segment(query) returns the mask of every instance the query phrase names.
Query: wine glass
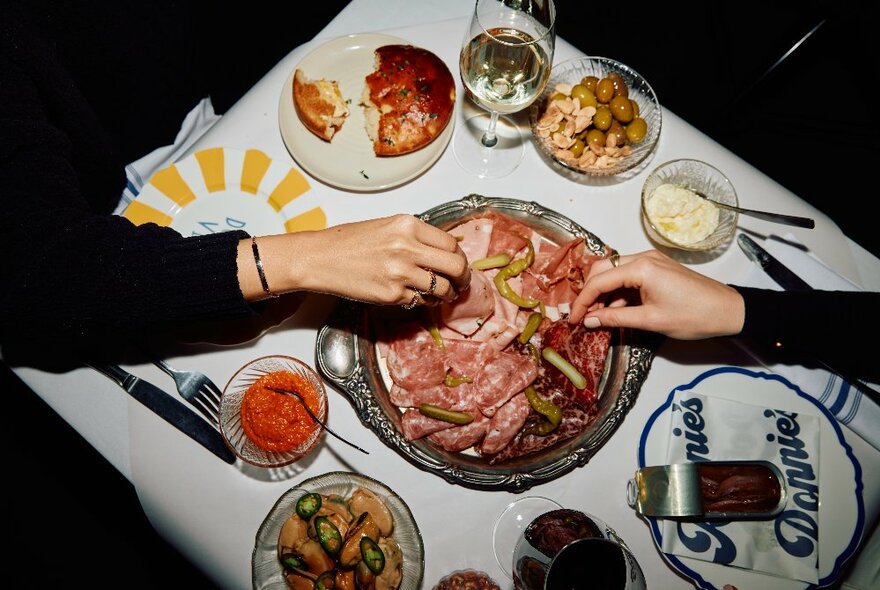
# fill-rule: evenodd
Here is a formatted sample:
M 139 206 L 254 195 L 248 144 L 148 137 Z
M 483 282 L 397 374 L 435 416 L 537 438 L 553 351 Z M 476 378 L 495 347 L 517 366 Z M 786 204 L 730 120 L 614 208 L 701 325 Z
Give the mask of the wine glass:
M 497 518 L 493 530 L 493 546 L 497 562 L 508 577 L 512 578 L 512 557 L 517 543 L 523 536 L 525 528 L 536 518 L 542 514 L 562 508 L 560 504 L 551 499 L 540 496 L 528 496 L 511 502 Z
M 524 152 L 523 140 L 517 124 L 508 115 L 525 109 L 541 95 L 549 79 L 555 46 L 555 24 L 556 10 L 553 0 L 478 0 L 463 40 L 459 64 L 460 75 L 467 95 L 487 112 L 467 119 L 463 128 L 458 130 L 453 141 L 453 150 L 459 165 L 480 178 L 497 178 L 507 175 L 518 167 Z
M 517 590 L 544 590 L 552 588 L 564 588 L 572 590 L 588 590 L 594 588 L 601 588 L 609 590 L 646 590 L 646 582 L 640 566 L 622 539 L 605 523 L 596 517 L 577 510 L 563 508 L 546 512 L 533 519 L 522 531 L 516 542 L 511 561 L 514 585 Z

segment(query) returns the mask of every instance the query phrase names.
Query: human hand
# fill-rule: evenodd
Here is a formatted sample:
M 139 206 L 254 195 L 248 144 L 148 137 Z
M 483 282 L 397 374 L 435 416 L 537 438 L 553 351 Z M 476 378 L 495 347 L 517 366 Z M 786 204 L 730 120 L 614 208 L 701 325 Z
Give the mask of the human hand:
M 288 244 L 294 289 L 326 293 L 375 304 L 435 304 L 441 301 L 452 301 L 470 284 L 470 271 L 466 257 L 453 236 L 411 215 L 400 214 L 387 217 L 338 225 L 323 230 L 289 235 L 296 238 L 296 245 Z
M 634 328 L 657 332 L 676 339 L 691 340 L 737 334 L 742 330 L 745 313 L 743 299 L 735 289 L 686 267 L 657 250 L 649 250 L 636 254 L 619 257 L 619 266 L 614 267 L 609 258 L 594 262 L 585 278 L 584 287 L 573 303 L 569 317 L 571 323 L 583 322 L 586 327 L 619 327 Z

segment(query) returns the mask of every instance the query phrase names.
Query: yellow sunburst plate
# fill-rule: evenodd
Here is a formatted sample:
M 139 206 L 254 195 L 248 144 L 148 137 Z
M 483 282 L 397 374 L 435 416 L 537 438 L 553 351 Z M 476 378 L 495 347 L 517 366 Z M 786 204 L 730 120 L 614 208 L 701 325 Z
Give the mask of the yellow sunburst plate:
M 241 150 L 217 147 L 199 151 L 155 173 L 137 197 L 123 212 L 123 216 L 138 225 L 151 222 L 161 226 L 170 226 L 184 236 L 195 236 L 240 229 L 257 236 L 327 228 L 326 212 L 316 204 L 317 198 L 304 175 L 288 164 L 272 159 L 263 152 L 255 149 Z

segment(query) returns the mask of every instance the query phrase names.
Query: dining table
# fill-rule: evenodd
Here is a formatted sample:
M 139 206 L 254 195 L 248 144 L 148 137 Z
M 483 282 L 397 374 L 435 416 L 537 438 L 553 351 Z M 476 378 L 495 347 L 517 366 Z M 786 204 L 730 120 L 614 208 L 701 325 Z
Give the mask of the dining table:
M 223 462 L 128 396 L 107 378 L 86 367 L 62 373 L 15 366 L 15 373 L 133 484 L 146 516 L 158 533 L 221 587 L 236 590 L 252 587 L 251 560 L 256 532 L 280 495 L 304 479 L 332 471 L 354 471 L 371 476 L 398 492 L 410 507 L 423 537 L 425 553 L 423 588 L 432 588 L 445 574 L 462 569 L 483 570 L 505 588 L 513 587 L 492 549 L 493 522 L 510 503 L 525 496 L 542 496 L 599 517 L 620 535 L 638 561 L 650 588 L 690 588 L 702 585 L 675 569 L 656 545 L 648 523 L 627 502 L 626 486 L 637 468 L 639 447 L 650 419 L 673 390 L 709 371 L 727 367 L 773 371 L 726 339 L 697 342 L 666 340 L 659 346 L 635 400 L 613 434 L 582 466 L 523 491 L 477 489 L 452 482 L 413 464 L 366 426 L 350 400 L 327 383 L 330 428 L 370 453 L 366 455 L 333 437 L 324 437 L 318 448 L 304 459 L 283 468 L 267 469 Z M 326 42 L 353 34 L 376 33 L 399 37 L 433 52 L 446 63 L 457 81 L 453 133 L 465 132 L 465 118 L 480 111 L 469 101 L 458 77 L 458 55 L 473 1 L 415 2 L 404 0 L 352 0 L 313 40 L 293 48 L 187 150 L 181 159 L 205 149 L 256 150 L 301 172 L 308 186 L 301 198 L 303 210 L 320 206 L 328 226 L 399 213 L 419 214 L 441 204 L 471 195 L 534 201 L 575 221 L 623 254 L 654 248 L 640 222 L 641 189 L 645 177 L 656 164 L 678 158 L 698 158 L 723 170 L 738 191 L 741 206 L 814 218 L 815 229 L 790 228 L 741 214 L 738 229 L 760 236 L 785 235 L 796 240 L 834 271 L 861 289 L 880 290 L 880 260 L 846 236 L 832 219 L 664 107 L 662 129 L 656 149 L 642 166 L 624 177 L 574 178 L 548 165 L 530 140 L 527 112 L 514 115 L 526 145 L 522 163 L 509 175 L 495 179 L 479 178 L 461 169 L 449 145 L 428 168 L 405 182 L 376 190 L 352 190 L 314 177 L 293 158 L 279 129 L 279 99 L 292 71 L 302 59 Z M 310 294 L 293 315 L 254 338 L 240 343 L 178 343 L 161 352 L 171 366 L 201 371 L 222 387 L 238 368 L 257 357 L 274 354 L 294 356 L 316 366 L 316 336 L 339 302 L 330 296 Z M 842 424 L 839 432 L 859 466 L 857 536 L 833 571 L 842 577 L 845 564 L 857 560 L 880 514 L 880 451 Z M 734 245 L 711 257 L 681 259 L 694 269 L 723 282 L 761 286 L 755 264 Z M 172 380 L 151 362 L 135 361 L 123 367 L 177 396 Z M 732 567 L 728 581 L 743 590 L 776 587 L 772 576 L 752 577 Z M 584 53 L 565 39 L 557 38 L 554 64 Z M 713 577 L 704 587 L 719 587 L 723 581 Z

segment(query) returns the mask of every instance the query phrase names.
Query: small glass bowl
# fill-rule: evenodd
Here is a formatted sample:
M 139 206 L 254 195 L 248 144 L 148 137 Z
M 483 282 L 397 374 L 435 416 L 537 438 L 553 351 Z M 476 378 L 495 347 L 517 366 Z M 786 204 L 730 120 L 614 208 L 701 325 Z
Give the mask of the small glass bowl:
M 258 467 L 271 468 L 288 465 L 304 457 L 317 445 L 323 434 L 323 427 L 311 420 L 313 427 L 304 441 L 291 449 L 283 451 L 265 450 L 249 437 L 242 423 L 242 403 L 248 390 L 260 377 L 276 371 L 286 371 L 298 375 L 309 383 L 316 393 L 318 401 L 318 409 L 315 413 L 325 424 L 327 420 L 328 406 L 326 391 L 322 379 L 310 366 L 293 357 L 281 355 L 272 355 L 254 359 L 236 371 L 225 387 L 221 399 L 219 422 L 222 436 L 235 455 L 245 462 Z M 285 403 L 299 404 L 298 399 L 278 393 Z
M 656 188 L 664 184 L 672 184 L 698 192 L 717 202 L 734 206 L 738 206 L 737 194 L 730 180 L 718 169 L 702 161 L 691 159 L 678 159 L 659 164 L 646 178 L 642 189 L 641 204 L 641 215 L 644 228 L 651 240 L 663 246 L 691 251 L 707 251 L 726 245 L 733 237 L 738 221 L 738 212 L 718 207 L 719 221 L 713 232 L 700 241 L 684 244 L 665 233 L 660 225 L 653 222 L 648 215 L 646 203 Z
M 635 168 L 644 162 L 654 150 L 660 136 L 662 121 L 662 110 L 656 94 L 650 85 L 638 72 L 626 65 L 610 58 L 597 56 L 589 56 L 567 60 L 553 66 L 550 79 L 541 97 L 531 105 L 529 112 L 532 135 L 539 152 L 562 172 L 575 179 L 579 176 L 594 177 L 604 177 L 618 175 L 628 172 L 635 174 Z M 545 110 L 547 100 L 555 93 L 557 84 L 576 85 L 586 76 L 594 76 L 601 79 L 612 73 L 619 74 L 626 84 L 629 91 L 629 97 L 639 105 L 639 116 L 644 119 L 647 125 L 647 134 L 641 142 L 631 145 L 632 151 L 629 155 L 622 157 L 612 165 L 603 167 L 591 166 L 585 168 L 558 158 L 555 154 L 556 146 L 539 135 L 537 127 L 540 119 Z
M 419 590 L 422 586 L 425 563 L 424 545 L 420 530 L 408 505 L 399 495 L 385 484 L 368 476 L 352 472 L 333 471 L 304 480 L 283 494 L 272 508 L 257 531 L 252 557 L 252 584 L 254 589 L 267 590 L 289 590 L 278 554 L 279 535 L 284 524 L 295 512 L 296 501 L 305 493 L 312 492 L 327 496 L 334 495 L 349 499 L 359 487 L 365 488 L 380 498 L 389 510 L 394 521 L 393 537 L 402 552 L 402 578 L 398 590 Z

